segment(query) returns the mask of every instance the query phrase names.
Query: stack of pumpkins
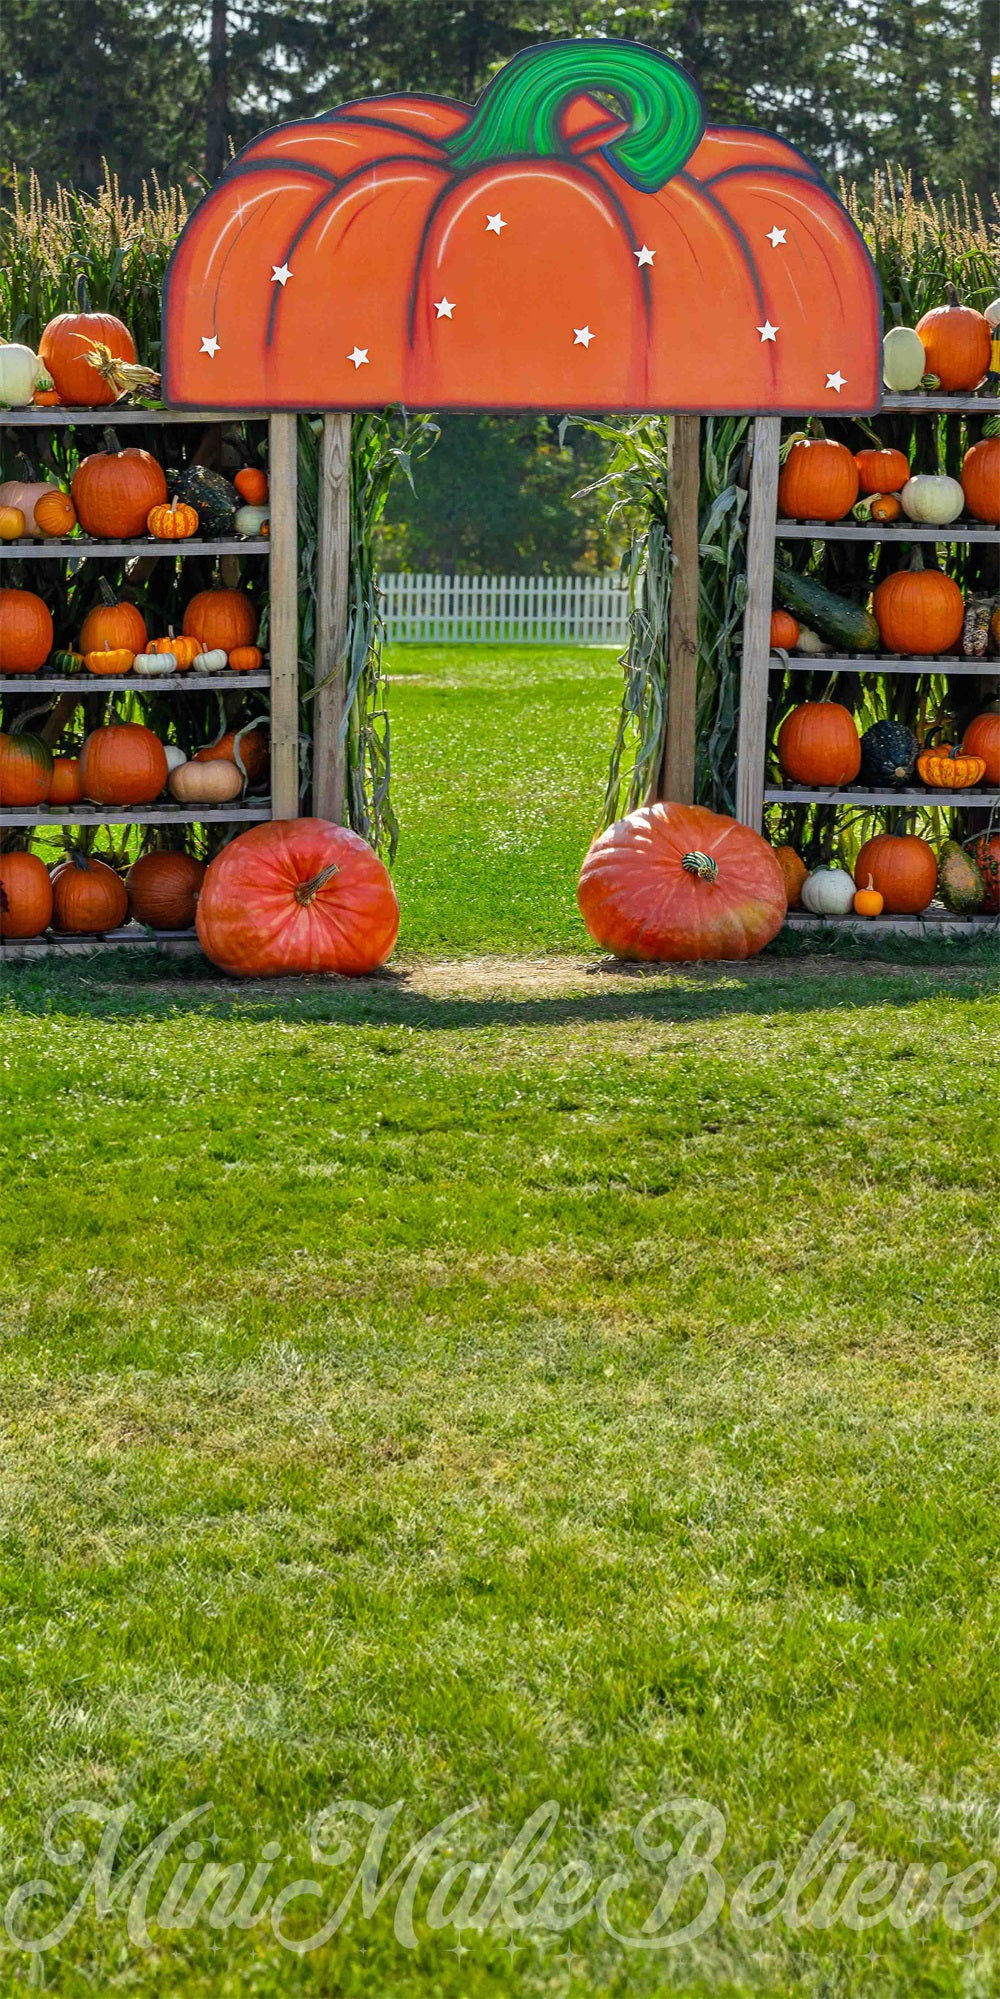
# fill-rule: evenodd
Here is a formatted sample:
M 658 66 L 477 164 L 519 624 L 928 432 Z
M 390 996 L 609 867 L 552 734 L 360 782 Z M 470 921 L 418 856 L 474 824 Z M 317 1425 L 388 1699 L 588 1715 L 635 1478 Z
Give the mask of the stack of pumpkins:
M 182 631 L 149 641 L 145 619 L 136 604 L 117 597 L 105 579 L 101 579 L 99 600 L 83 620 L 76 649 L 56 651 L 51 663 L 66 674 L 121 677 L 132 672 L 151 678 L 190 670 L 207 673 L 260 671 L 264 655 L 256 644 L 258 616 L 253 602 L 242 590 L 218 588 L 200 592 L 191 599 L 184 614 Z M 0 589 L 0 672 L 12 675 L 34 673 L 49 660 L 53 639 L 52 616 L 42 598 L 27 590 Z
M 890 720 L 878 721 L 860 736 L 853 716 L 845 706 L 833 701 L 799 703 L 783 720 L 777 738 L 777 757 L 785 778 L 807 788 L 830 789 L 852 784 L 859 775 L 874 788 L 901 789 L 913 781 L 914 771 L 931 790 L 966 791 L 985 781 L 992 790 L 1000 787 L 1000 710 L 993 708 L 975 716 L 963 733 L 960 744 L 934 743 L 935 730 L 923 731 L 923 740 L 906 725 Z
M 211 806 L 231 801 L 266 780 L 270 761 L 267 731 L 258 721 L 224 731 L 215 742 L 195 751 L 191 759 L 174 743 L 165 743 L 145 724 L 115 722 L 98 727 L 87 736 L 77 756 L 54 755 L 42 738 L 24 731 L 0 735 L 0 806 L 11 808 L 70 807 L 86 802 L 125 811 L 154 803 L 167 789 L 178 804 Z
M 852 872 L 837 866 L 822 866 L 810 871 L 794 849 L 784 845 L 774 850 L 783 874 L 789 908 L 803 908 L 817 917 L 908 915 L 924 913 L 936 896 L 950 914 L 1000 913 L 1000 834 L 977 834 L 963 844 L 947 839 L 936 854 L 930 843 L 919 836 L 880 834 L 863 843 Z

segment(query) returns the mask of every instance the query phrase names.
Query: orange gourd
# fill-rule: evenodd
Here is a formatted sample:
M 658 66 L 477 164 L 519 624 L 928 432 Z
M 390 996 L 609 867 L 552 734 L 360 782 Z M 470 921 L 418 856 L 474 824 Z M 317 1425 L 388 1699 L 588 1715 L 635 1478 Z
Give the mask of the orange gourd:
M 121 677 L 132 670 L 135 654 L 127 648 L 112 648 L 106 640 L 104 646 L 87 652 L 84 656 L 86 670 L 95 675 Z
M 146 853 L 134 862 L 127 873 L 125 883 L 134 920 L 156 929 L 173 930 L 191 927 L 194 922 L 197 898 L 206 872 L 206 864 L 183 852 L 162 851 Z
M 254 605 L 245 593 L 238 589 L 220 588 L 201 592 L 191 599 L 184 613 L 183 628 L 184 635 L 199 636 L 199 650 L 223 649 L 228 655 L 233 649 L 253 644 L 257 634 L 258 618 Z
M 917 771 L 923 782 L 936 789 L 964 790 L 974 787 L 981 779 L 985 770 L 985 761 L 981 756 L 965 755 L 959 747 L 948 744 L 942 744 L 922 750 L 917 759 Z
M 114 315 L 95 311 L 58 314 L 44 329 L 39 344 L 39 356 L 46 366 L 55 386 L 55 394 L 64 404 L 83 407 L 101 407 L 117 400 L 117 390 L 87 361 L 94 342 L 104 345 L 116 359 L 130 363 L 137 361 L 135 344 L 126 326 Z
M 1000 713 L 987 711 L 974 718 L 965 731 L 962 740 L 962 753 L 982 758 L 984 766 L 984 775 L 990 785 L 1000 786 Z
M 269 494 L 268 478 L 260 468 L 247 466 L 236 473 L 233 483 L 244 502 L 249 505 L 262 505 L 267 501 Z
M 916 330 L 924 347 L 928 372 L 937 376 L 943 390 L 948 392 L 975 389 L 988 370 L 990 361 L 991 333 L 989 323 L 982 313 L 961 304 L 954 286 L 947 285 L 947 304 L 932 309 L 918 321 Z
M 53 765 L 52 753 L 42 739 L 26 733 L 0 734 L 0 806 L 37 808 L 47 800 Z
M 52 875 L 53 909 L 53 928 L 71 934 L 99 934 L 118 927 L 126 921 L 128 914 L 128 897 L 124 884 L 111 867 L 92 856 L 76 854 L 54 869 Z
M 167 761 L 162 744 L 151 730 L 140 724 L 120 723 L 95 729 L 85 740 L 80 756 L 80 779 L 84 797 L 101 805 L 124 806 L 151 803 L 166 786 L 168 771 Z
M 873 878 L 870 873 L 867 878 L 867 886 L 858 888 L 854 896 L 853 905 L 855 912 L 867 918 L 874 918 L 882 913 L 884 906 L 884 897 L 874 886 Z
M 11 674 L 35 672 L 47 660 L 53 643 L 53 621 L 47 606 L 41 598 L 31 591 L 4 587 L 0 592 L 0 673 Z
M 971 446 L 964 455 L 961 476 L 961 482 L 969 512 L 978 519 L 992 525 L 1000 525 L 1000 437 L 988 437 Z
M 860 851 L 855 868 L 855 879 L 866 882 L 870 879 L 874 888 L 882 895 L 886 914 L 910 914 L 922 912 L 931 902 L 937 886 L 937 861 L 933 850 L 927 841 L 917 836 L 880 834 L 867 841 Z
M 231 650 L 228 656 L 228 664 L 231 669 L 238 672 L 255 672 L 260 670 L 263 660 L 263 655 L 260 649 L 252 645 L 242 645 Z
M 55 538 L 69 535 L 77 523 L 76 511 L 70 496 L 61 490 L 52 489 L 35 502 L 34 513 L 35 523 L 44 536 Z
M 955 647 L 961 635 L 964 615 L 964 602 L 961 590 L 951 578 L 936 570 L 923 568 L 918 555 L 909 569 L 899 571 L 883 579 L 874 591 L 872 607 L 886 649 L 899 655 L 926 656 L 947 652 Z
M 179 501 L 176 496 L 171 503 L 151 507 L 147 520 L 149 532 L 153 538 L 166 541 L 188 539 L 196 535 L 199 525 L 199 516 L 195 507 Z
M 178 672 L 188 670 L 203 649 L 200 639 L 181 635 L 175 635 L 171 632 L 165 637 L 158 638 L 149 645 L 148 650 L 155 654 L 171 654 L 175 659 Z
M 147 519 L 151 509 L 167 498 L 166 478 L 162 468 L 149 452 L 135 447 L 93 453 L 81 462 L 72 480 L 72 498 L 81 525 L 87 533 L 98 538 L 127 541 L 145 535 Z M 117 444 L 109 432 L 109 442 Z
M 845 445 L 826 438 L 802 438 L 792 444 L 781 472 L 778 485 L 778 507 L 789 518 L 833 522 L 845 517 L 857 498 L 859 485 L 858 471 L 854 458 Z
M 801 703 L 783 721 L 777 738 L 777 754 L 783 773 L 797 784 L 812 787 L 832 787 L 849 783 L 858 776 L 861 760 L 860 740 L 854 718 L 844 706 L 835 702 Z
M 25 851 L 12 851 L 0 854 L 0 935 L 12 940 L 38 936 L 47 928 L 52 918 L 53 901 L 52 888 L 47 868 L 38 856 Z
M 81 653 L 102 649 L 106 644 L 113 648 L 124 648 L 135 654 L 146 648 L 147 630 L 143 615 L 135 605 L 123 599 L 117 600 L 106 580 L 101 579 L 101 600 L 84 618 L 78 641 L 78 648 Z
M 756 954 L 778 933 L 787 910 L 787 898 L 782 867 L 770 845 L 751 829 L 701 807 L 667 803 L 641 808 L 614 824 L 594 841 L 584 861 L 577 888 L 578 905 L 591 938 L 618 957 L 637 961 L 682 961 L 740 959 Z
M 261 977 L 314 972 L 364 975 L 386 961 L 398 933 L 399 913 L 395 892 L 385 866 L 357 833 L 323 820 L 309 818 L 261 824 L 238 836 L 210 863 L 198 902 L 196 921 L 199 939 L 207 956 L 227 973 Z
M 854 454 L 854 461 L 859 477 L 860 491 L 866 495 L 886 495 L 898 492 L 911 476 L 909 462 L 900 450 L 889 448 L 866 448 Z
M 880 494 L 872 498 L 870 508 L 870 520 L 886 524 L 899 520 L 903 512 L 901 503 L 895 493 Z
M 69 805 L 81 802 L 84 796 L 79 771 L 79 761 L 77 757 L 54 756 L 47 802 L 53 805 Z
M 782 609 L 774 608 L 771 613 L 769 641 L 772 650 L 778 649 L 789 650 L 797 644 L 800 634 L 800 623 L 788 612 Z
M 788 905 L 789 909 L 801 906 L 801 893 L 803 884 L 808 877 L 809 870 L 797 852 L 790 845 L 782 845 L 774 850 L 784 881 Z

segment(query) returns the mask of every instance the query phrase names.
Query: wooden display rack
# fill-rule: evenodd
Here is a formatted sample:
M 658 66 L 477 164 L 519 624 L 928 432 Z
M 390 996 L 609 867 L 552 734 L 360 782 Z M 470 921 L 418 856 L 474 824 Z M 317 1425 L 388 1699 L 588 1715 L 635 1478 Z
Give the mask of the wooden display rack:
M 747 601 L 744 623 L 737 761 L 736 818 L 761 832 L 765 806 L 777 803 L 809 803 L 891 809 L 922 807 L 940 811 L 960 807 L 1000 811 L 1000 790 L 940 791 L 923 788 L 875 790 L 860 784 L 837 789 L 812 789 L 767 782 L 767 723 L 769 675 L 787 670 L 912 675 L 934 672 L 981 678 L 1000 671 L 1000 663 L 984 660 L 973 662 L 949 655 L 914 658 L 863 654 L 786 659 L 770 650 L 770 629 L 776 542 L 790 540 L 898 543 L 987 543 L 1000 551 L 1000 529 L 979 524 L 956 523 L 946 528 L 790 521 L 779 517 L 777 507 L 781 418 L 759 416 L 754 423 L 747 550 Z M 918 917 L 820 919 L 795 911 L 786 919 L 791 927 L 809 929 L 824 921 L 846 930 L 897 930 L 917 934 L 976 934 L 998 924 L 990 914 L 960 919 L 935 910 Z M 921 395 L 886 395 L 878 413 L 985 415 L 1000 413 L 1000 398 Z

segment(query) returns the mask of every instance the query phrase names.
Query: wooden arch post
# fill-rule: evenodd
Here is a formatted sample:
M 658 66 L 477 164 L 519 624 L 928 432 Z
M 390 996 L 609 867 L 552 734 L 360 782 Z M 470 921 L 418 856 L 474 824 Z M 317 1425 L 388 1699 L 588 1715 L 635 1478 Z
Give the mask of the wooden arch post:
M 669 678 L 665 737 L 656 796 L 688 805 L 694 802 L 696 734 L 699 560 L 700 420 L 697 415 L 671 415 L 668 451 L 668 520 L 673 564 L 669 624 Z
M 314 664 L 312 813 L 339 824 L 345 816 L 346 745 L 343 732 L 349 616 L 350 537 L 351 416 L 342 412 L 324 415 L 319 458 L 315 655 Z

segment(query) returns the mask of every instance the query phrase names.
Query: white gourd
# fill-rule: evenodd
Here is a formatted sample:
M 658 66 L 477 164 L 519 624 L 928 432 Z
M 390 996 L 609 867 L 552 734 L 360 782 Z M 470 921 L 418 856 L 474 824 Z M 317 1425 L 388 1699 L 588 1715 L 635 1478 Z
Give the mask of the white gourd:
M 237 512 L 235 518 L 235 527 L 238 535 L 248 537 L 261 535 L 265 526 L 269 521 L 269 505 L 244 505 Z
M 228 655 L 222 648 L 215 648 L 197 655 L 192 662 L 192 672 L 216 673 L 225 669 L 228 664 Z
M 167 762 L 168 774 L 188 761 L 185 753 L 177 744 L 163 743 L 163 749 Z
M 844 915 L 852 910 L 856 885 L 851 875 L 844 869 L 833 867 L 815 869 L 807 878 L 802 887 L 801 894 L 802 905 L 811 913 L 819 915 Z
M 918 475 L 905 482 L 900 497 L 904 513 L 914 522 L 927 525 L 946 525 L 958 518 L 964 507 L 964 493 L 961 484 L 953 478 L 942 475 Z
M 136 673 L 151 676 L 159 676 L 175 673 L 177 669 L 176 657 L 170 653 L 139 653 L 134 658 L 133 669 Z
M 3 343 L 0 347 L 0 404 L 7 407 L 25 407 L 31 404 L 35 388 L 38 383 L 40 365 L 38 357 L 31 349 L 19 343 Z
M 883 380 L 887 388 L 894 393 L 912 393 L 920 387 L 926 370 L 926 355 L 920 338 L 914 328 L 896 326 L 887 333 L 883 342 Z

